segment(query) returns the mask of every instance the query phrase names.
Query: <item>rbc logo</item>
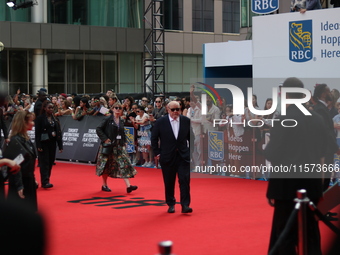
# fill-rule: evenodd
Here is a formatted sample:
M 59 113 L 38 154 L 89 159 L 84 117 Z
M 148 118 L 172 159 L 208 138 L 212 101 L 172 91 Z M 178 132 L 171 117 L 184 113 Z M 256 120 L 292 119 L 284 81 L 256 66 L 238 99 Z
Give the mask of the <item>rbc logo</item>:
M 305 62 L 310 60 L 313 58 L 312 37 L 312 20 L 307 20 L 303 21 L 295 21 L 289 22 L 289 59 L 294 62 Z
M 279 8 L 279 0 L 252 0 L 252 5 L 251 5 L 253 14 L 254 13 L 261 14 L 268 14 L 275 11 Z
M 224 159 L 224 133 L 220 131 L 208 131 L 208 153 L 209 153 L 208 157 L 212 160 L 220 161 Z

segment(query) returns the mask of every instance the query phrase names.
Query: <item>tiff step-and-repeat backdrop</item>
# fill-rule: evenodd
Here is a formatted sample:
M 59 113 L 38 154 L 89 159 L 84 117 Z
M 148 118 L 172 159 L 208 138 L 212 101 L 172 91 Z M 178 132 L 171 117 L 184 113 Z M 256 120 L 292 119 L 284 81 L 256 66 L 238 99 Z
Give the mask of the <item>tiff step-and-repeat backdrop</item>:
M 100 123 L 105 116 L 86 116 L 80 121 L 72 119 L 72 116 L 63 116 L 59 118 L 63 135 L 63 152 L 60 154 L 57 150 L 56 157 L 57 159 L 66 160 L 91 162 L 95 162 L 100 144 L 100 140 L 96 133 L 96 128 Z M 125 131 L 127 139 L 127 152 L 130 153 L 135 150 L 134 145 L 134 128 L 130 127 L 125 127 Z M 34 129 L 29 132 L 30 137 L 33 143 L 35 142 L 35 135 Z

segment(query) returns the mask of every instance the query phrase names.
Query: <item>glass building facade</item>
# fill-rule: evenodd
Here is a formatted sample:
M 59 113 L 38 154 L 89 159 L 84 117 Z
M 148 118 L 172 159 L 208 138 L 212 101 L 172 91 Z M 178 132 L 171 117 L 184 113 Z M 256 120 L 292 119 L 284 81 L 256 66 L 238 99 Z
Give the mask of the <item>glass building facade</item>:
M 40 49 L 44 51 L 44 63 L 46 67 L 41 71 L 46 79 L 49 93 L 99 93 L 112 89 L 118 93 L 143 93 L 143 37 L 138 38 L 141 48 L 136 50 L 129 48 L 130 40 L 136 40 L 128 35 L 124 45 L 114 50 L 101 50 L 90 40 L 88 50 L 77 50 L 72 47 L 57 48 L 49 47 L 44 48 L 5 46 L 5 50 L 0 55 L 1 88 L 13 95 L 19 88 L 24 93 L 35 94 L 33 82 L 34 68 L 34 49 Z M 195 32 L 208 32 L 214 36 L 216 26 L 214 18 L 217 11 L 221 13 L 221 33 L 238 34 L 241 27 L 251 25 L 251 15 L 249 0 L 225 0 L 221 1 L 207 0 L 191 0 L 188 10 L 188 2 L 181 0 L 169 0 L 164 2 L 164 27 L 166 31 L 166 39 L 169 33 L 176 33 L 181 36 L 190 34 L 192 43 L 181 49 L 165 52 L 165 86 L 166 92 L 174 92 L 189 91 L 191 79 L 203 77 L 203 56 L 201 50 L 202 40 L 196 47 Z M 92 26 L 97 31 L 102 27 L 110 27 L 115 28 L 124 34 L 143 29 L 144 0 L 78 0 L 58 1 L 46 1 L 47 27 L 51 26 L 51 33 L 60 29 L 60 25 L 78 26 L 83 27 L 90 39 L 93 34 Z M 0 7 L 0 28 L 8 26 L 4 22 L 25 24 L 32 21 L 31 8 L 13 10 L 3 3 Z M 181 42 L 174 40 L 166 43 L 177 45 L 185 44 L 184 36 Z M 50 39 L 42 38 L 51 41 L 51 45 L 59 44 L 61 39 L 54 41 L 53 34 Z M 189 29 L 185 27 L 186 22 L 193 25 Z M 221 3 L 221 8 L 215 9 L 216 4 Z M 79 35 L 79 44 L 83 43 L 82 37 Z M 192 48 L 199 48 L 198 52 Z M 28 43 L 32 38 L 27 38 Z M 98 44 L 98 40 L 94 43 Z

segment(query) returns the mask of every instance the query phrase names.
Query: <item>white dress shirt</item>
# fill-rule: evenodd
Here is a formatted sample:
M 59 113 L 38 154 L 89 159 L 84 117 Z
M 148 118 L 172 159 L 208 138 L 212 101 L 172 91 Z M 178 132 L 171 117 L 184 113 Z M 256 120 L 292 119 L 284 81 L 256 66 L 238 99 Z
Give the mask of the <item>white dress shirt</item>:
M 176 119 L 171 118 L 170 115 L 168 115 L 169 117 L 170 122 L 172 127 L 173 133 L 176 139 L 177 139 L 179 130 L 179 117 Z

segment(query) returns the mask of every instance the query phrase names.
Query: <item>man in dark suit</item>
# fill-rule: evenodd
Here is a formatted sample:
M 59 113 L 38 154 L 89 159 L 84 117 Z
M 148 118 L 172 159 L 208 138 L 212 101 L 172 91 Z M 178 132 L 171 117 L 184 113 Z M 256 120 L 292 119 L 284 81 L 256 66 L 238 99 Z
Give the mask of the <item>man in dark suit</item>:
M 158 119 L 155 124 L 152 131 L 151 142 L 154 153 L 159 159 L 162 169 L 163 177 L 165 188 L 165 196 L 167 205 L 169 206 L 168 213 L 174 213 L 176 200 L 174 196 L 176 173 L 178 176 L 180 188 L 180 201 L 182 208 L 182 213 L 191 213 L 193 210 L 189 207 L 190 203 L 190 156 L 191 154 L 189 146 L 190 139 L 190 135 L 193 135 L 190 123 L 190 119 L 184 116 L 180 115 L 180 107 L 179 103 L 175 101 L 171 101 L 167 106 L 168 115 L 165 116 Z
M 333 165 L 334 161 L 334 153 L 336 153 L 338 149 L 335 132 L 334 131 L 334 124 L 330 114 L 330 111 L 327 106 L 327 102 L 331 100 L 331 92 L 329 88 L 326 84 L 317 84 L 314 91 L 313 98 L 316 104 L 313 109 L 322 117 L 327 129 L 326 133 L 328 141 L 328 145 L 326 149 L 325 158 L 325 164 L 329 165 Z M 329 186 L 331 174 L 327 173 L 325 176 L 324 186 L 324 190 L 327 190 Z
M 44 88 L 40 88 L 42 89 L 38 90 L 38 98 L 35 103 L 34 108 L 34 112 L 36 117 L 38 117 L 40 115 L 42 106 L 43 104 L 47 99 L 47 90 Z
M 280 122 L 286 118 L 285 125 L 294 126 L 297 121 L 296 127 L 285 127 L 279 124 L 275 124 L 270 133 L 270 141 L 266 147 L 265 152 L 266 159 L 271 162 L 273 167 L 282 166 L 292 170 L 289 172 L 271 172 L 268 184 L 267 195 L 268 201 L 270 205 L 274 206 L 274 211 L 269 250 L 271 250 L 274 246 L 285 227 L 289 217 L 293 211 L 295 206 L 294 198 L 296 198 L 297 190 L 304 189 L 307 191 L 307 195 L 316 205 L 323 193 L 322 174 L 316 168 L 312 171 L 313 164 L 316 166 L 323 162 L 324 153 L 327 145 L 326 128 L 320 115 L 311 111 L 311 115 L 304 115 L 296 105 L 287 105 L 286 116 L 279 116 Z M 319 227 L 311 210 L 307 209 L 307 246 L 308 254 L 321 255 Z M 295 221 L 289 233 L 276 253 L 276 255 L 286 254 L 295 255 L 296 251 L 298 236 L 297 221 Z M 298 78 L 287 78 L 283 84 L 283 87 L 292 87 L 303 88 L 303 84 Z M 287 93 L 287 98 L 296 99 L 303 97 L 303 93 Z M 288 119 L 296 120 L 290 125 Z

